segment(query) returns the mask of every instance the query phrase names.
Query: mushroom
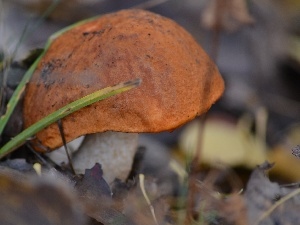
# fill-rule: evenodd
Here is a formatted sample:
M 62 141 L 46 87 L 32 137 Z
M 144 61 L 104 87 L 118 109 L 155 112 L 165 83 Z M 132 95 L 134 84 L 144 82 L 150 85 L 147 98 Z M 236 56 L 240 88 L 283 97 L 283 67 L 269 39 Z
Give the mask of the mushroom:
M 65 117 L 62 121 L 66 141 L 69 142 L 83 135 L 99 133 L 104 138 L 112 135 L 111 139 L 118 139 L 122 136 L 126 143 L 133 135 L 136 143 L 137 133 L 171 131 L 200 115 L 206 112 L 217 100 L 222 94 L 224 90 L 224 82 L 216 66 L 188 32 L 172 20 L 144 10 L 136 9 L 130 9 L 108 14 L 86 22 L 72 28 L 56 38 L 52 43 L 47 52 L 40 61 L 30 81 L 27 85 L 24 103 L 24 121 L 26 128 L 52 112 L 67 104 L 99 89 L 136 78 L 142 78 L 141 86 L 132 90 L 93 104 Z M 36 134 L 35 143 L 40 143 L 49 150 L 53 150 L 63 145 L 57 124 L 53 124 Z M 127 155 L 126 148 L 123 153 L 114 152 L 115 157 Z M 36 150 L 43 151 L 38 145 L 34 145 Z M 123 132 L 123 136 L 116 132 Z M 119 142 L 118 146 L 123 146 Z M 89 167 L 94 165 L 85 165 Z

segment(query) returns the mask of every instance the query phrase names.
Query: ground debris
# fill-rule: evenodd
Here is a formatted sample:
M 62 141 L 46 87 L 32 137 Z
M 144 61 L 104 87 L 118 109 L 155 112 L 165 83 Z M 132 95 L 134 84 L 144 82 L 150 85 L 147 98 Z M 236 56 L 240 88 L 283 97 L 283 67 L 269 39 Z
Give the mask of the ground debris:
M 280 186 L 278 183 L 271 182 L 266 175 L 266 171 L 272 167 L 272 164 L 266 162 L 261 165 L 255 170 L 253 172 L 248 183 L 246 191 L 244 195 L 247 207 L 248 218 L 249 224 L 270 225 L 276 224 L 277 225 L 281 225 L 298 224 L 300 220 L 300 200 L 299 189 L 295 188 L 288 188 Z
M 0 197 L 1 201 L 0 208 L 1 224 L 16 224 L 77 225 L 134 225 L 138 224 L 149 225 L 155 224 L 164 225 L 190 225 L 194 224 L 209 225 L 267 225 L 271 224 L 282 225 L 296 224 L 300 219 L 299 213 L 300 207 L 300 194 L 299 184 L 283 186 L 269 180 L 266 172 L 272 168 L 273 164 L 265 163 L 259 166 L 252 172 L 245 191 L 243 192 L 243 185 L 234 171 L 222 167 L 217 169 L 209 168 L 207 172 L 201 169 L 186 179 L 191 179 L 194 183 L 193 187 L 188 183 L 179 185 L 176 189 L 180 191 L 176 194 L 164 191 L 156 177 L 139 173 L 126 182 L 117 179 L 110 185 L 105 181 L 100 164 L 96 163 L 94 167 L 86 170 L 85 175 L 77 175 L 73 181 L 55 170 L 43 171 L 40 176 L 35 173 L 26 161 L 18 160 L 12 160 L 4 163 L 0 167 Z M 180 192 L 185 188 L 186 192 L 182 194 Z M 189 198 L 193 189 L 193 198 Z
M 96 163 L 94 167 L 90 169 L 86 169 L 85 173 L 81 179 L 76 182 L 75 189 L 77 190 L 80 201 L 83 203 L 85 210 L 86 214 L 102 224 L 107 225 L 111 224 L 118 225 L 132 225 L 135 223 L 131 222 L 124 214 L 113 207 L 112 197 L 112 193 L 110 187 L 106 182 L 103 177 L 103 172 L 100 164 Z
M 85 225 L 85 217 L 78 202 L 77 201 L 71 187 L 56 181 L 56 183 L 44 178 L 24 175 L 22 173 L 7 167 L 0 167 L 0 200 L 1 198 L 0 211 L 1 225 L 21 224 L 24 225 L 37 225 L 41 224 L 46 225 Z

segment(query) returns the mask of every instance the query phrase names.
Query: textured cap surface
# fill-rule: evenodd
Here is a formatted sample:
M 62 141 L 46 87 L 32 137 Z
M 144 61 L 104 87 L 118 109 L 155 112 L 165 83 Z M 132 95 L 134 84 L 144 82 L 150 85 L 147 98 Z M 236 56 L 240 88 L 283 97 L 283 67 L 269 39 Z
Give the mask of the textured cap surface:
M 24 104 L 24 115 L 25 125 L 29 126 L 50 113 L 75 100 L 102 88 L 113 85 L 136 78 L 141 78 L 142 82 L 139 87 L 84 108 L 64 118 L 63 125 L 67 142 L 83 134 L 107 131 L 138 132 L 157 132 L 174 129 L 208 110 L 211 106 L 221 95 L 224 89 L 224 83 L 215 65 L 190 34 L 172 20 L 144 10 L 124 10 L 106 15 L 73 28 L 55 39 L 45 55 L 40 61 L 34 74 L 27 86 Z M 37 139 L 44 145 L 52 149 L 62 145 L 61 139 L 57 125 L 53 124 L 37 134 Z

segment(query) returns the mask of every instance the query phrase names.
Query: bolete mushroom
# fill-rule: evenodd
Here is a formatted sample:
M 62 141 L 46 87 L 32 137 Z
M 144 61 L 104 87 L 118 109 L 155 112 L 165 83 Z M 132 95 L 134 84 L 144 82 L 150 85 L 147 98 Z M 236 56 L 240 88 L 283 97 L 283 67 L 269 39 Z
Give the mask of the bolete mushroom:
M 137 78 L 142 78 L 141 86 L 130 91 L 93 104 L 65 117 L 62 121 L 65 137 L 68 142 L 82 135 L 109 131 L 131 133 L 171 131 L 191 120 L 197 116 L 206 112 L 217 99 L 222 95 L 224 88 L 224 83 L 216 66 L 188 32 L 172 20 L 144 10 L 130 9 L 108 14 L 74 27 L 56 38 L 52 43 L 47 52 L 39 63 L 26 89 L 26 95 L 24 101 L 24 119 L 26 128 L 50 113 L 75 100 L 102 88 Z M 62 145 L 62 139 L 57 125 L 53 124 L 36 134 L 36 140 L 50 150 L 56 149 Z M 35 148 L 41 151 L 40 147 Z

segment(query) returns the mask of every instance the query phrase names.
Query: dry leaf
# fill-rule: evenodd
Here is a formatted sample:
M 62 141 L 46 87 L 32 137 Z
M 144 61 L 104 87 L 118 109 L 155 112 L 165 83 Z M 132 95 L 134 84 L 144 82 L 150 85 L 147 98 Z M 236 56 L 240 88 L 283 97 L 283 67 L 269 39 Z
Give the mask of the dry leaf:
M 300 144 L 299 142 L 300 138 L 300 126 L 295 125 L 288 129 L 285 133 L 278 144 L 273 147 L 268 153 L 268 160 L 275 163 L 274 168 L 270 172 L 272 176 L 281 177 L 279 178 L 289 182 L 298 182 L 300 179 L 300 159 L 293 155 L 293 148 Z
M 293 155 L 291 149 L 283 145 L 278 145 L 271 149 L 268 155 L 268 160 L 275 163 L 274 168 L 270 171 L 270 175 L 278 177 L 286 181 L 291 182 L 296 182 L 300 180 L 300 159 L 299 159 Z
M 10 169 L 1 167 L 0 172 L 0 200 L 1 198 L 0 211 L 1 225 L 21 224 L 24 225 L 82 225 L 86 223 L 80 206 L 77 201 L 72 189 L 64 185 L 55 184 L 42 178 L 38 179 L 32 179 L 32 177 L 27 176 Z
M 78 192 L 80 200 L 84 205 L 86 214 L 105 225 L 113 224 L 116 225 L 120 224 L 125 225 L 130 225 L 135 224 L 128 219 L 119 211 L 113 208 L 112 195 L 111 191 L 109 186 L 103 178 L 103 172 L 100 164 L 97 163 L 93 168 L 87 169 L 82 179 L 77 182 L 75 186 Z
M 253 168 L 266 160 L 266 146 L 262 141 L 251 134 L 250 130 L 251 129 L 244 125 L 246 123 L 235 124 L 229 121 L 222 119 L 209 119 L 205 122 L 200 155 L 201 162 L 211 165 L 218 162 L 224 163 L 225 165 L 236 166 L 242 166 L 250 168 Z M 180 148 L 188 155 L 194 155 L 196 151 L 201 126 L 199 122 L 195 121 L 187 126 L 185 130 L 184 130 L 180 139 Z
M 274 166 L 266 162 L 265 162 L 254 171 L 251 176 L 246 189 L 245 196 L 246 203 L 248 210 L 248 218 L 249 224 L 270 225 L 276 224 L 277 225 L 286 225 L 299 224 L 300 218 L 299 209 L 300 211 L 300 196 L 298 195 L 288 199 L 285 201 L 277 205 L 273 210 L 269 211 L 273 207 L 283 198 L 288 194 L 295 190 L 295 188 L 289 188 L 280 187 L 279 184 L 271 182 L 266 175 L 266 171 Z

